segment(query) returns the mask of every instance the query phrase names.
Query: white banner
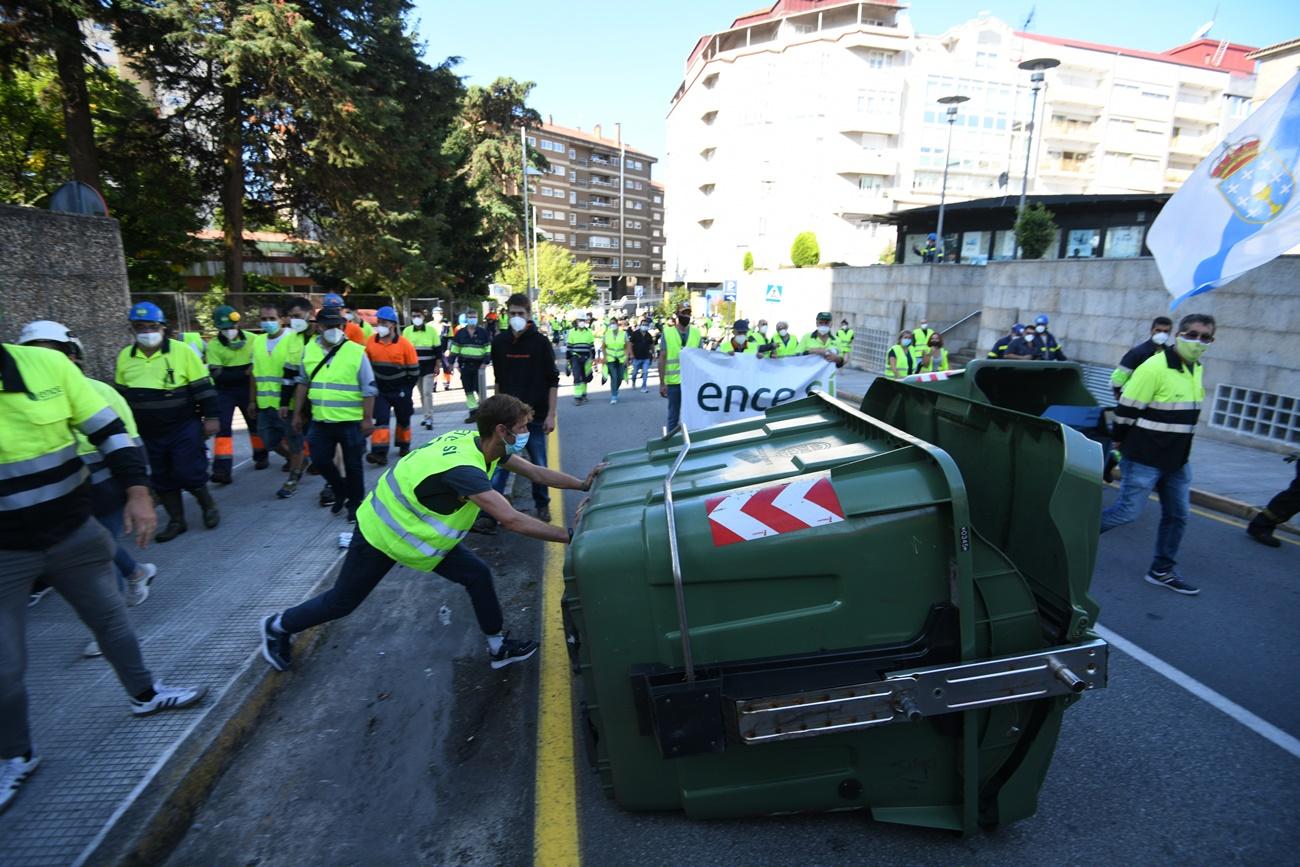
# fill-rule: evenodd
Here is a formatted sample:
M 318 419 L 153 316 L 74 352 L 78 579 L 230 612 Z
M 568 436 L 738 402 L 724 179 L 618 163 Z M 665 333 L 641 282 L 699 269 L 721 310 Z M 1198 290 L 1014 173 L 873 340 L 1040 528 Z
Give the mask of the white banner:
M 691 430 L 760 415 L 768 409 L 803 397 L 816 390 L 835 395 L 835 365 L 817 356 L 797 356 L 778 359 L 761 359 L 749 354 L 734 355 L 698 349 L 686 349 L 681 352 L 682 395 L 681 420 Z

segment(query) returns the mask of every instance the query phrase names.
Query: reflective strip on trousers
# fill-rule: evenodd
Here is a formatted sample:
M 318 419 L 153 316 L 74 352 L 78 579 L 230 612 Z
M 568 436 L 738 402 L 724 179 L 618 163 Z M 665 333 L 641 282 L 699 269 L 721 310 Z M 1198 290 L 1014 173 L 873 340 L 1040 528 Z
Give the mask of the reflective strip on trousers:
M 418 538 L 408 533 L 397 521 L 379 497 L 372 495 L 370 499 L 371 506 L 382 523 L 395 533 L 400 540 L 426 557 L 435 558 L 445 557 L 447 552 L 433 548 Z
M 415 509 L 402 491 L 391 470 L 384 474 L 389 489 L 392 493 L 400 506 L 426 524 L 442 536 L 460 541 L 468 534 L 469 530 L 456 530 L 435 517 L 422 514 Z
M 5 496 L 0 496 L 0 511 L 9 511 L 32 507 L 67 495 L 76 490 L 89 477 L 84 463 L 80 463 L 74 473 L 66 478 L 40 487 Z
M 26 460 L 22 460 L 0 465 L 0 480 L 5 480 L 32 475 L 61 466 L 77 456 L 77 443 L 71 443 L 57 451 Z

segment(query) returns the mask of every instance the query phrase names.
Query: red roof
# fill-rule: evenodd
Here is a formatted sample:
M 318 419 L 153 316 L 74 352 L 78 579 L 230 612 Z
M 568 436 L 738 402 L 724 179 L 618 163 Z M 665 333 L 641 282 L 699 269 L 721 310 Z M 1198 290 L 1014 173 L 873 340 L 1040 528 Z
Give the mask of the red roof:
M 1245 55 L 1255 50 L 1254 48 L 1230 43 L 1219 66 L 1211 66 L 1210 61 L 1219 44 L 1216 40 L 1202 40 L 1161 53 L 1090 42 L 1066 37 L 1057 37 L 1018 31 L 1016 35 L 1022 38 L 1061 46 L 1094 51 L 1109 54 L 1151 60 L 1220 71 L 1250 74 L 1254 72 L 1254 62 L 1245 60 Z M 1213 45 L 1207 54 L 1197 49 L 1204 44 Z

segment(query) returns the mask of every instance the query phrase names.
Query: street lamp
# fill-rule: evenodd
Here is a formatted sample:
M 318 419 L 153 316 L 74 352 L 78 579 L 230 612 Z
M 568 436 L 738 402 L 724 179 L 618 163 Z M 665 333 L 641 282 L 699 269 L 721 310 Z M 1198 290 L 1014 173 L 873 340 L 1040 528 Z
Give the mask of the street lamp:
M 1030 78 L 1032 85 L 1031 115 L 1027 127 L 1027 139 L 1024 174 L 1022 180 L 1022 187 L 1017 215 L 1022 214 L 1025 208 L 1026 202 L 1027 187 L 1033 136 L 1037 97 L 1045 78 L 1044 71 L 1060 65 L 1058 60 L 1050 58 L 1038 58 L 1024 61 L 1018 64 L 1019 69 L 1032 72 Z
M 947 106 L 946 115 L 949 128 L 944 158 L 944 167 L 938 218 L 937 235 L 939 251 L 938 261 L 943 262 L 946 255 L 944 229 L 946 187 L 950 162 L 953 128 L 958 114 L 958 105 L 967 101 L 969 97 L 958 95 L 953 95 L 940 98 L 938 102 Z

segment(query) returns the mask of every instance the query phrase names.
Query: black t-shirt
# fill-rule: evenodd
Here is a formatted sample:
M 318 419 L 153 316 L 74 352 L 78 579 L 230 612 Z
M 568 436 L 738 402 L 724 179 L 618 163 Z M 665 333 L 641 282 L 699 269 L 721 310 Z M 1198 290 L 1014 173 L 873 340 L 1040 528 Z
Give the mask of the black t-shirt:
M 647 359 L 651 358 L 654 344 L 654 339 L 649 331 L 643 332 L 638 328 L 630 331 L 630 338 L 632 346 L 632 357 L 636 359 Z
M 462 465 L 427 477 L 416 486 L 415 495 L 420 504 L 434 512 L 445 515 L 452 513 L 472 496 L 483 493 L 491 488 L 490 479 L 483 469 L 473 466 Z M 505 465 L 509 459 L 507 454 L 497 465 Z M 476 447 L 480 441 L 475 438 Z
M 497 386 L 501 393 L 516 397 L 531 406 L 534 411 L 533 422 L 539 424 L 545 420 L 549 411 L 549 391 L 559 385 L 559 375 L 553 346 L 534 326 L 530 325 L 517 335 L 511 330 L 506 330 L 492 339 L 491 358 Z

